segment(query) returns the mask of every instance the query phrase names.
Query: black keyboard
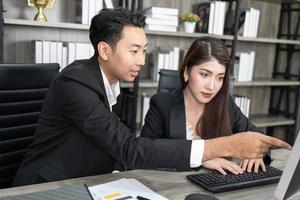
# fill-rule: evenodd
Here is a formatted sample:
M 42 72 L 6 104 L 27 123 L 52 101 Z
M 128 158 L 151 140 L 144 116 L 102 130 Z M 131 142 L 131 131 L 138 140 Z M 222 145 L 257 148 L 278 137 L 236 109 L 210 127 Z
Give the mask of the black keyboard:
M 281 177 L 282 171 L 270 166 L 266 166 L 266 172 L 261 171 L 260 169 L 258 173 L 252 172 L 245 172 L 242 174 L 237 175 L 229 173 L 227 175 L 223 175 L 216 171 L 212 171 L 212 172 L 187 175 L 187 179 L 211 192 L 215 193 L 228 191 L 245 188 L 256 186 L 269 184 L 273 183 L 277 183 Z

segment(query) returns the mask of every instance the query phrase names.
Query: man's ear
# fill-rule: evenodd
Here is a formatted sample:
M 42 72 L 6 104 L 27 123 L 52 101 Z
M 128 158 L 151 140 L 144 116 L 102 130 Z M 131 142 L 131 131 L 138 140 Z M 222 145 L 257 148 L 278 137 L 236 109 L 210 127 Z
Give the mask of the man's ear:
M 112 54 L 112 50 L 109 44 L 105 42 L 102 41 L 98 43 L 97 47 L 100 58 L 104 60 L 105 61 L 107 61 L 109 57 Z

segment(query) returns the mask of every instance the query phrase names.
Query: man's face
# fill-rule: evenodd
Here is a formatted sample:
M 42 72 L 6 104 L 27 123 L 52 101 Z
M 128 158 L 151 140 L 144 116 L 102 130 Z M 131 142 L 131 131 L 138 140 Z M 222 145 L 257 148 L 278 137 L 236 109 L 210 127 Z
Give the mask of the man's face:
M 145 54 L 147 46 L 148 45 L 146 35 L 143 29 L 141 28 L 130 26 L 124 26 L 122 33 L 121 39 L 117 43 L 114 51 L 109 54 L 107 62 L 109 76 L 112 81 L 122 80 L 129 81 L 133 81 L 138 74 L 142 67 L 145 63 Z

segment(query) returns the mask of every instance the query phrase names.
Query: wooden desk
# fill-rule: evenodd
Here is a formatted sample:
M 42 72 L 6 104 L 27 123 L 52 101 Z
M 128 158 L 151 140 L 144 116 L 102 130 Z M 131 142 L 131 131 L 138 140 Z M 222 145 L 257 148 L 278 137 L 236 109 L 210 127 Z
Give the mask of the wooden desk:
M 196 173 L 194 172 L 171 172 L 148 170 L 135 170 L 124 172 L 94 176 L 74 179 L 60 181 L 40 184 L 4 189 L 0 190 L 0 197 L 4 197 L 20 195 L 59 188 L 68 185 L 85 183 L 90 184 L 97 184 L 119 179 L 124 177 L 127 178 L 135 178 L 156 192 L 172 200 L 183 200 L 185 196 L 191 193 L 204 193 L 211 194 L 203 189 L 192 184 L 186 179 L 186 175 Z M 269 200 L 274 199 L 273 195 L 276 188 L 277 184 L 272 184 L 270 185 L 262 186 L 228 192 L 213 194 L 221 200 L 230 200 L 234 199 L 245 200 Z M 289 154 L 289 151 L 280 149 L 280 150 L 272 150 L 272 156 L 274 160 L 271 165 L 282 170 Z

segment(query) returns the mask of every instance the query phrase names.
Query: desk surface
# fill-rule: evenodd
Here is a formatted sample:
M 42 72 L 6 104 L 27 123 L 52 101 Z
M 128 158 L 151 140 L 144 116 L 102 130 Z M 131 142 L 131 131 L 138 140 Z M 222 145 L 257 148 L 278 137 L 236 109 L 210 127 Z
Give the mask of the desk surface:
M 202 193 L 211 194 L 203 189 L 198 187 L 186 180 L 186 175 L 196 173 L 194 172 L 171 172 L 148 170 L 133 170 L 124 172 L 109 174 L 93 176 L 47 183 L 25 186 L 0 190 L 0 197 L 5 197 L 12 196 L 21 195 L 44 191 L 48 191 L 52 189 L 58 189 L 62 187 L 76 184 L 81 185 L 84 183 L 91 185 L 103 183 L 122 178 L 134 178 L 136 179 L 156 192 L 171 200 L 183 200 L 186 195 L 193 193 Z M 230 200 L 234 199 L 247 200 L 269 200 L 274 199 L 273 197 L 277 184 L 268 185 L 238 190 L 216 194 L 212 194 L 221 200 Z M 271 165 L 282 170 L 289 154 L 289 151 L 280 149 L 280 150 L 272 150 L 272 156 L 274 160 Z

